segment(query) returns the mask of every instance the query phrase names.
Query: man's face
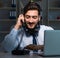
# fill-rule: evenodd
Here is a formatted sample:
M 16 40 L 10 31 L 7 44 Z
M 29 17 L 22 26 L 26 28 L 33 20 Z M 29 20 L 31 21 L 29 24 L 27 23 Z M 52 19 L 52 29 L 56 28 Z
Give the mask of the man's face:
M 36 25 L 40 19 L 40 15 L 39 17 L 38 12 L 37 10 L 31 10 L 27 11 L 27 13 L 25 15 L 25 20 L 26 24 L 29 29 L 33 29 Z

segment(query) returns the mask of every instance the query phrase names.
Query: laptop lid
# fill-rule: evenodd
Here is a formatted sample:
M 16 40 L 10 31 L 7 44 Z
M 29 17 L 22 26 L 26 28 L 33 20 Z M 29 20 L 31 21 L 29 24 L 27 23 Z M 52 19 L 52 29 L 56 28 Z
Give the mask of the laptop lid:
M 44 50 L 43 55 L 50 56 L 55 56 L 60 55 L 60 30 L 48 30 L 44 31 Z

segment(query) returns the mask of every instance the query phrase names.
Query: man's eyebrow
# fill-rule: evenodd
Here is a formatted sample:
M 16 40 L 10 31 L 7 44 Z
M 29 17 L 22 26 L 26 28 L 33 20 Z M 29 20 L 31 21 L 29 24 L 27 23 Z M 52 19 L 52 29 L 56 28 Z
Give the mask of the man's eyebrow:
M 31 16 L 29 15 L 24 15 L 27 16 Z
M 30 15 L 24 15 L 27 16 L 32 16 Z M 36 15 L 31 15 L 34 16 L 38 16 Z

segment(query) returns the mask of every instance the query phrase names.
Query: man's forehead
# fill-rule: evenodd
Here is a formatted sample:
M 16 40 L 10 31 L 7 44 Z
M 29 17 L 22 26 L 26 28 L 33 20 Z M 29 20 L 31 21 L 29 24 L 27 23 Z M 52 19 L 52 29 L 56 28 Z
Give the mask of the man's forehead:
M 36 10 L 30 10 L 25 13 L 27 14 L 32 14 L 30 15 L 34 14 L 38 14 L 38 11 Z

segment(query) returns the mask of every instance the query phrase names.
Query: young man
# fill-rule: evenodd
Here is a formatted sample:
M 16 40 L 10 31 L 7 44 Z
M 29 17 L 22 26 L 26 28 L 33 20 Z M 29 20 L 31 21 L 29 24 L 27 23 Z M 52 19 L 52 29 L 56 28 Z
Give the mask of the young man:
M 20 14 L 14 27 L 11 31 L 5 38 L 5 39 L 4 38 L 3 44 L 6 51 L 11 51 L 14 50 L 17 47 L 19 46 L 19 48 L 18 49 L 21 49 L 22 48 L 22 49 L 28 49 L 33 51 L 33 50 L 38 50 L 38 51 L 43 49 L 43 45 L 44 45 L 44 32 L 45 30 L 53 30 L 54 29 L 48 26 L 45 26 L 45 25 L 40 25 L 41 15 L 40 15 L 41 9 L 40 6 L 37 3 L 34 3 L 34 2 L 30 2 L 25 6 L 23 10 L 23 14 Z M 36 39 L 34 40 L 34 39 Z M 35 41 L 35 42 L 34 42 Z

